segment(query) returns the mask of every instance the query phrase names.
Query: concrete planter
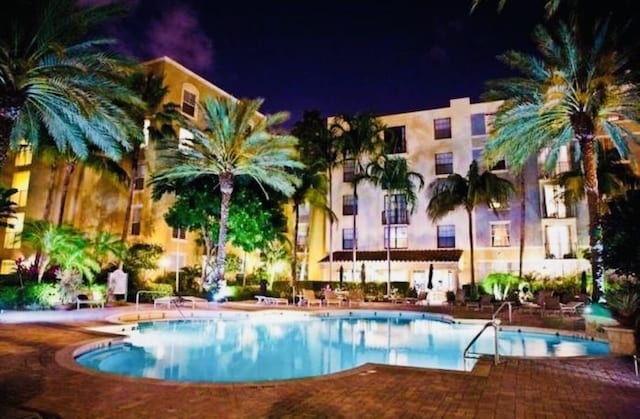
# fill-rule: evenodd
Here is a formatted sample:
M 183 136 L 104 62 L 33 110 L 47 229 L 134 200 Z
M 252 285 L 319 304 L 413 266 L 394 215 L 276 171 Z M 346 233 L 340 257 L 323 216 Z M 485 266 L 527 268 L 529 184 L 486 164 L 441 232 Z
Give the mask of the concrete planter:
M 636 353 L 634 330 L 632 329 L 620 327 L 604 327 L 610 347 L 611 354 L 620 354 L 631 355 Z

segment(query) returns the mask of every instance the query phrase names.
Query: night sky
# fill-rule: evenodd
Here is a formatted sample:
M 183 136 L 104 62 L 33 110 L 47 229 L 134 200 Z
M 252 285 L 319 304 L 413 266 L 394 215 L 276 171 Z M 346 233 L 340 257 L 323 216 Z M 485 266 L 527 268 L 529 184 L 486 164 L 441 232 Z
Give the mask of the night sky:
M 469 13 L 470 0 L 428 1 L 379 1 L 264 1 L 253 4 L 245 2 L 192 0 L 188 1 L 154 0 L 130 0 L 131 15 L 112 23 L 105 31 L 119 40 L 120 49 L 142 60 L 168 55 L 235 96 L 265 98 L 264 113 L 286 110 L 292 113 L 290 124 L 299 119 L 305 109 L 318 109 L 326 116 L 344 112 L 372 111 L 381 114 L 396 113 L 447 106 L 451 98 L 470 96 L 473 101 L 479 100 L 486 80 L 511 75 L 509 69 L 497 61 L 495 56 L 509 49 L 533 51 L 530 35 L 535 24 L 543 21 L 541 1 L 510 0 L 501 14 L 496 13 L 497 0 L 486 0 L 474 14 Z M 81 0 L 85 4 L 104 3 L 109 0 Z

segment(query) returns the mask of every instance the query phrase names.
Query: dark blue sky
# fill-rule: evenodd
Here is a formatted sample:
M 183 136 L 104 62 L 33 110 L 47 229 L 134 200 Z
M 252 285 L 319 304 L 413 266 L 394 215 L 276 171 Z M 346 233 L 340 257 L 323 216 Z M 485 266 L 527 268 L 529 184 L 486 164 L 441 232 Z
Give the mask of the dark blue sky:
M 501 15 L 496 12 L 496 0 L 487 0 L 473 15 L 469 14 L 470 0 L 428 1 L 340 1 L 308 2 L 300 1 L 260 2 L 248 5 L 244 2 L 229 2 L 153 0 L 131 0 L 132 15 L 109 28 L 110 33 L 119 38 L 124 49 L 141 59 L 169 55 L 237 97 L 262 97 L 266 100 L 263 110 L 268 113 L 283 110 L 292 112 L 292 122 L 300 118 L 303 110 L 317 108 L 325 115 L 368 110 L 383 114 L 447 106 L 450 98 L 469 96 L 476 101 L 484 88 L 484 81 L 510 74 L 508 69 L 496 60 L 496 55 L 509 49 L 532 50 L 530 34 L 535 23 L 542 22 L 542 5 L 540 1 L 510 0 Z M 84 0 L 86 4 L 107 0 Z

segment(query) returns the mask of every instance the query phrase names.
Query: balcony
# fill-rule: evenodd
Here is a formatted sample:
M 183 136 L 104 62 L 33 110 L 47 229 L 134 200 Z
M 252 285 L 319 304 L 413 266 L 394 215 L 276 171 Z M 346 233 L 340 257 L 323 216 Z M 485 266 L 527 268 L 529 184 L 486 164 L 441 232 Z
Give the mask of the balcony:
M 557 219 L 574 218 L 576 215 L 575 205 L 563 204 L 565 205 L 545 205 L 543 209 L 543 218 L 552 219 Z
M 409 217 L 408 212 L 405 208 L 405 210 L 392 210 L 388 212 L 389 216 L 387 219 L 387 211 L 381 211 L 381 222 L 383 225 L 392 224 L 390 225 L 398 224 L 407 225 L 411 223 Z

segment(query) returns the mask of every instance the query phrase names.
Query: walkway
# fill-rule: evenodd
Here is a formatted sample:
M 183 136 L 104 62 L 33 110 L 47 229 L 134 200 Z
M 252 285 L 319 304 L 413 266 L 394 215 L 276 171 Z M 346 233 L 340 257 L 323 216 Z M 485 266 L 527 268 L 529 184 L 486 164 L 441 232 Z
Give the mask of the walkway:
M 83 328 L 97 322 L 109 309 L 83 309 L 81 319 L 51 323 L 0 324 L 0 418 L 20 417 L 26 412 L 38 412 L 42 418 L 145 418 L 160 417 L 183 418 L 397 418 L 445 417 L 450 418 L 538 418 L 585 418 L 638 417 L 640 410 L 640 379 L 634 375 L 631 359 L 627 357 L 609 357 L 588 359 L 532 360 L 506 359 L 498 367 L 486 362 L 474 374 L 398 367 L 368 366 L 334 376 L 278 383 L 230 385 L 180 384 L 127 378 L 91 372 L 81 372 L 63 367 L 54 360 L 56 352 L 63 347 L 103 336 Z

